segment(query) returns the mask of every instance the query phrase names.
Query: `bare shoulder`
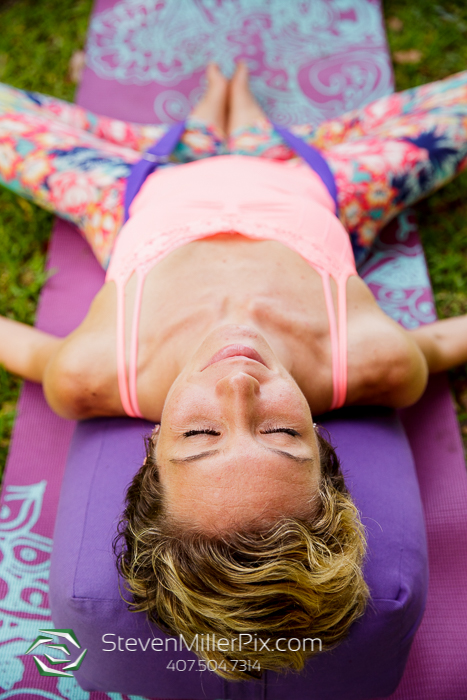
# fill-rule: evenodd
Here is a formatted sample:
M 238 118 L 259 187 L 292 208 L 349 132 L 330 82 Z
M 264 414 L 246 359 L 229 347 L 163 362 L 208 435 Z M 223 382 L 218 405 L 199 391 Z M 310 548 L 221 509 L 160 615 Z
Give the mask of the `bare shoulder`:
M 369 289 L 363 284 L 364 289 L 357 293 L 354 308 L 349 308 L 348 345 L 348 404 L 369 404 L 382 405 L 399 408 L 415 403 L 425 390 L 428 374 L 426 360 L 418 345 L 407 331 L 385 314 L 377 305 Z
M 99 306 L 92 304 L 90 311 L 81 325 L 69 335 L 49 361 L 44 374 L 43 386 L 46 399 L 53 410 L 59 415 L 67 419 L 78 420 L 101 416 L 124 415 L 118 394 L 114 334 L 114 328 L 109 324 L 103 327 L 96 322 L 96 317 L 99 313 Z

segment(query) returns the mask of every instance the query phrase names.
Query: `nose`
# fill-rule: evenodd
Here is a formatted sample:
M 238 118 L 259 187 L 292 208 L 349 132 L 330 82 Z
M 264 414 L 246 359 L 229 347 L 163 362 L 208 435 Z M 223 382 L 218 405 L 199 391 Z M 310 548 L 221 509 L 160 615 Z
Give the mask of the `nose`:
M 220 379 L 216 385 L 216 392 L 221 397 L 229 398 L 231 400 L 237 399 L 242 400 L 254 399 L 260 393 L 260 384 L 258 380 L 249 374 L 242 371 L 233 371 L 228 375 Z

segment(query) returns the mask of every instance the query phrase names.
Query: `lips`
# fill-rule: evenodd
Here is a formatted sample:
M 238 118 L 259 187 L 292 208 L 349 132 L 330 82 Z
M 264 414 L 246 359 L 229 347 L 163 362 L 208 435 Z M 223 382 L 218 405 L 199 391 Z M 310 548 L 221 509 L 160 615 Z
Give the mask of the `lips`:
M 234 344 L 225 347 L 218 351 L 209 361 L 203 370 L 209 366 L 222 360 L 234 357 L 245 357 L 260 363 L 266 366 L 266 364 L 257 351 L 250 347 L 244 345 Z

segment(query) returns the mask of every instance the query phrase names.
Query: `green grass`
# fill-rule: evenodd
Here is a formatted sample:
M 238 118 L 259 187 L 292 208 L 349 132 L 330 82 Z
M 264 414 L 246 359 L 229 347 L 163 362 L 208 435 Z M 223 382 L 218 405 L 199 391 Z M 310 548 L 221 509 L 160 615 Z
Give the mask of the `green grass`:
M 35 90 L 72 101 L 76 87 L 68 77 L 68 65 L 73 52 L 84 47 L 92 0 L 18 0 L 0 3 L 0 81 L 25 89 Z M 389 45 L 392 53 L 416 49 L 422 54 L 417 64 L 395 64 L 396 89 L 400 90 L 443 78 L 450 74 L 467 68 L 467 3 L 463 0 L 449 2 L 432 0 L 385 0 L 384 13 L 386 20 L 396 17 L 403 23 L 399 30 L 388 28 Z M 32 324 L 40 290 L 45 280 L 44 267 L 46 251 L 52 223 L 52 215 L 0 188 L 0 314 Z M 443 317 L 467 312 L 467 218 L 467 173 L 416 208 L 427 258 L 439 315 Z M 0 473 L 5 462 L 21 382 L 0 368 Z M 450 374 L 458 406 L 459 417 L 467 445 L 467 372 L 462 368 Z
M 444 78 L 453 73 L 467 69 L 467 4 L 464 0 L 448 1 L 424 0 L 386 0 L 383 4 L 390 50 L 394 57 L 396 52 L 417 49 L 421 54 L 421 60 L 415 64 L 394 63 L 396 89 L 401 90 Z M 438 314 L 441 318 L 467 313 L 467 171 L 460 177 L 416 207 L 420 231 L 433 287 Z M 467 367 L 461 367 L 449 373 L 464 441 L 464 448 L 467 454 Z M 402 21 L 402 30 L 390 29 L 390 19 L 395 17 Z
M 24 89 L 34 90 L 72 101 L 76 87 L 68 77 L 68 64 L 74 52 L 84 47 L 93 0 L 17 0 L 0 4 L 0 81 Z M 53 216 L 0 187 L 0 314 L 33 325 L 39 293 L 46 279 L 44 271 L 46 254 Z M 0 368 L 0 480 L 6 460 L 15 413 L 16 403 L 22 381 Z

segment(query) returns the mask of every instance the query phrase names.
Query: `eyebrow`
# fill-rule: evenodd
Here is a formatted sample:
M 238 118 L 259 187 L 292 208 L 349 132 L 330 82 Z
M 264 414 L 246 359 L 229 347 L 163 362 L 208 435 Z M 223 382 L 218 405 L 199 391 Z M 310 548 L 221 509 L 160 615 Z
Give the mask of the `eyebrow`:
M 217 450 L 210 450 L 181 459 L 173 458 L 169 460 L 170 463 L 177 464 L 189 463 L 201 460 L 212 455 L 219 454 L 221 450 L 215 449 Z M 264 447 L 264 449 L 289 459 L 295 462 L 304 464 L 305 463 L 314 463 L 314 458 L 300 457 L 282 450 L 268 447 Z

